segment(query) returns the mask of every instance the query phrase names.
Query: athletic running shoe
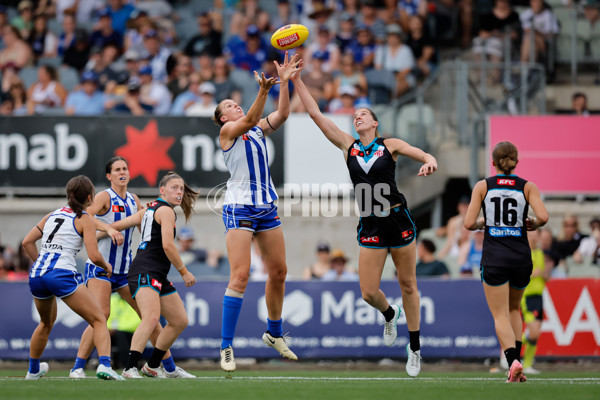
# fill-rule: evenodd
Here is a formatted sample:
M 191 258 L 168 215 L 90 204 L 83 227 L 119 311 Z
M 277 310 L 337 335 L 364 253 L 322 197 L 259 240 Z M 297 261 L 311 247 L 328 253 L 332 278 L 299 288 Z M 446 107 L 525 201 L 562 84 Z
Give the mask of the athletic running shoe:
M 222 369 L 227 372 L 234 372 L 236 369 L 236 365 L 234 357 L 233 350 L 231 346 L 228 347 L 224 349 L 221 349 L 220 354 L 220 359 L 221 357 L 220 364 Z
M 521 378 L 523 375 L 523 369 L 522 365 L 518 360 L 514 360 L 510 367 L 510 369 L 508 372 L 508 377 L 507 382 L 521 382 Z
M 540 371 L 530 366 L 523 369 L 523 373 L 531 374 L 533 375 L 537 375 L 541 373 Z
M 40 362 L 39 366 L 39 370 L 38 372 L 34 374 L 29 372 L 27 372 L 25 379 L 30 380 L 35 380 L 39 379 L 45 375 L 46 375 L 49 369 L 49 367 L 48 363 L 44 362 Z
M 421 363 L 422 359 L 420 354 L 420 350 L 414 351 L 410 350 L 410 344 L 407 344 L 406 349 L 408 357 L 406 367 L 406 371 L 408 375 L 412 377 L 416 377 L 419 375 L 421 368 Z
M 284 337 L 273 337 L 269 332 L 265 332 L 262 337 L 263 342 L 267 345 L 273 348 L 279 352 L 283 357 L 292 360 L 298 360 L 297 356 L 290 350 L 286 342 Z
M 164 370 L 160 365 L 156 368 L 152 368 L 146 363 L 141 370 L 142 375 L 153 378 L 159 378 L 163 379 L 168 377 L 167 376 Z
M 142 379 L 142 376 L 140 376 L 138 371 L 136 367 L 131 367 L 133 368 L 126 369 L 122 372 L 122 376 L 127 379 Z
M 98 379 L 107 380 L 109 380 L 124 381 L 125 379 L 110 367 L 107 367 L 101 364 L 99 364 L 96 371 L 96 375 Z
M 500 361 L 500 366 L 502 369 L 507 370 L 509 369 L 508 363 L 506 357 L 502 351 L 501 350 Z
M 520 379 L 519 382 L 526 382 L 527 380 L 526 376 L 523 374 L 522 374 Z
M 394 311 L 394 316 L 391 320 L 384 323 L 384 331 L 383 338 L 385 346 L 391 346 L 394 344 L 397 337 L 397 322 L 399 317 L 401 313 L 399 306 L 395 305 L 390 305 Z
M 86 375 L 83 369 L 84 368 L 76 368 L 78 369 L 74 369 L 70 370 L 69 377 L 70 378 L 79 379 L 86 378 Z
M 192 379 L 197 377 L 189 373 L 180 367 L 176 367 L 175 371 L 171 372 L 168 372 L 163 368 L 165 374 L 167 378 L 177 378 Z

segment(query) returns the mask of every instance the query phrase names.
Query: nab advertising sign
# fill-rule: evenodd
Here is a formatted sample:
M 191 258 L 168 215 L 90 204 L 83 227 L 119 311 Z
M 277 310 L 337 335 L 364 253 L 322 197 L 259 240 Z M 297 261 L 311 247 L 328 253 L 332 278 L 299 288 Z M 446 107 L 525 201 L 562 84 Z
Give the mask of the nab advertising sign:
M 170 170 L 176 170 L 191 187 L 212 188 L 227 181 L 229 176 L 219 144 L 219 128 L 208 118 L 162 117 L 158 118 L 136 117 L 9 117 L 0 119 L 0 192 L 9 188 L 62 188 L 73 175 L 82 174 L 89 176 L 95 184 L 106 186 L 104 166 L 110 157 L 121 156 L 128 160 L 131 177 L 130 189 L 155 188 L 162 176 Z M 273 182 L 277 186 L 283 186 L 283 133 L 279 132 L 266 138 L 266 143 Z

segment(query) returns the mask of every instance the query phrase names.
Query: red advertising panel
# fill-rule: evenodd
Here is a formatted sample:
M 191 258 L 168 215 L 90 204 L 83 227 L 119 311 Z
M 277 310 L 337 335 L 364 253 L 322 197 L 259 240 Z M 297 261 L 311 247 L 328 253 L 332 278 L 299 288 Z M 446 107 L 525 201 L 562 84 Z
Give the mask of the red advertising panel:
M 519 151 L 519 163 L 515 173 L 525 179 L 535 182 L 542 193 L 559 194 L 600 193 L 600 178 L 598 172 L 600 168 L 600 117 L 554 116 L 542 116 L 538 117 L 526 116 L 490 116 L 488 135 L 488 156 L 491 161 L 491 152 L 496 144 L 502 141 L 509 141 L 515 144 Z M 490 161 L 488 168 L 490 175 L 495 173 Z
M 542 326 L 542 334 L 538 342 L 537 355 L 550 356 L 600 356 L 600 279 L 559 279 L 549 281 L 543 296 L 544 304 L 544 320 Z

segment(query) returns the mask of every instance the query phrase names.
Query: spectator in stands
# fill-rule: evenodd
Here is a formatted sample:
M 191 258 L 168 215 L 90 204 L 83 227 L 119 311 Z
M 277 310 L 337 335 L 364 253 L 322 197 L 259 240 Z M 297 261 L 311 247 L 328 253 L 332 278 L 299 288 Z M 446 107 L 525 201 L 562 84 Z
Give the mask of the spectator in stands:
M 119 49 L 115 43 L 108 42 L 98 55 L 93 65 L 88 64 L 88 68 L 94 72 L 98 78 L 99 90 L 109 94 L 113 93 L 118 79 L 118 74 L 111 66 L 113 62 L 117 59 L 119 53 Z
M 355 39 L 355 22 L 354 17 L 349 14 L 345 12 L 340 15 L 339 21 L 339 28 L 335 34 L 335 42 L 340 51 L 340 54 L 346 54 L 346 49 Z
M 479 35 L 473 39 L 473 52 L 477 61 L 484 57 L 488 56 L 492 62 L 499 62 L 502 60 L 504 51 L 504 43 L 503 38 L 505 34 L 510 34 L 511 40 L 517 44 L 520 38 L 520 32 L 521 26 L 519 16 L 511 7 L 509 0 L 495 0 L 494 6 L 491 13 L 481 16 Z M 490 75 L 492 81 L 499 81 L 499 70 L 494 70 Z
M 16 83 L 21 81 L 21 80 L 18 74 L 18 67 L 12 62 L 3 65 L 0 71 L 1 82 L 0 85 L 0 94 L 7 94 L 9 91 L 11 86 Z
M 141 54 L 144 50 L 143 42 L 145 33 L 150 30 L 156 30 L 156 27 L 145 12 L 137 10 L 131 14 L 131 18 L 127 22 L 127 28 L 124 37 L 124 46 L 125 50 L 134 50 Z
M 374 36 L 377 43 L 382 43 L 385 41 L 386 33 L 386 27 L 384 22 L 378 17 L 377 10 L 377 0 L 362 0 L 360 12 L 359 16 L 357 20 L 357 24 L 366 26 Z
M 20 80 L 12 84 L 9 90 L 9 97 L 12 103 L 12 115 L 19 116 L 27 115 L 27 92 L 22 81 Z
M 4 28 L 9 25 L 8 22 L 7 10 L 6 6 L 2 5 L 0 5 L 0 50 L 2 50 L 5 46 L 4 42 L 3 37 Z
M 209 117 L 214 116 L 214 111 L 217 105 L 215 98 L 215 86 L 210 82 L 204 82 L 199 85 L 198 91 L 200 94 L 200 99 L 186 109 L 185 114 L 186 116 Z
M 198 67 L 197 71 L 200 75 L 202 81 L 208 81 L 213 79 L 214 72 L 213 69 L 213 60 L 208 54 L 204 54 L 199 56 L 196 60 Z
M 274 29 L 277 29 L 283 26 L 294 23 L 298 23 L 299 19 L 298 18 L 296 7 L 292 7 L 289 0 L 277 0 L 277 14 L 273 17 L 272 22 Z
M 410 29 L 410 19 L 413 17 L 419 17 L 425 19 L 427 16 L 427 6 L 428 2 L 424 0 L 398 0 L 398 5 L 400 20 L 399 20 L 401 28 L 407 33 Z
M 216 102 L 219 103 L 225 99 L 231 99 L 237 104 L 241 104 L 242 99 L 240 90 L 235 84 L 229 76 L 230 72 L 230 68 L 225 57 L 221 56 L 214 59 L 213 75 L 212 82 L 214 85 L 216 90 L 215 97 Z
M 471 233 L 468 241 L 462 244 L 459 250 L 458 263 L 460 266 L 460 277 L 468 278 L 472 278 L 474 274 L 478 274 L 480 269 L 481 263 L 483 244 L 484 234 L 484 230 L 478 230 Z
M 179 252 L 182 260 L 185 265 L 189 265 L 193 263 L 205 262 L 207 258 L 207 253 L 205 250 L 194 248 L 195 235 L 193 229 L 187 226 L 184 226 L 178 230 L 177 238 L 177 242 L 179 246 Z
M 167 87 L 171 93 L 174 99 L 180 94 L 184 92 L 188 89 L 190 82 L 190 74 L 194 72 L 194 67 L 192 61 L 190 57 L 184 54 L 179 54 L 176 58 L 176 64 L 174 72 L 175 76 L 167 85 Z
M 307 27 L 311 32 L 316 31 L 322 27 L 326 27 L 329 32 L 337 32 L 337 26 L 334 20 L 330 18 L 335 11 L 333 8 L 326 5 L 324 0 L 312 0 L 312 11 L 308 15 Z M 312 38 L 309 37 L 308 39 L 310 44 L 314 43 L 313 42 Z
M 197 16 L 198 29 L 198 33 L 189 40 L 185 47 L 184 53 L 190 56 L 195 57 L 204 54 L 209 54 L 212 58 L 222 55 L 222 47 L 221 43 L 222 39 L 222 16 L 218 13 L 203 12 Z
M 597 0 L 584 0 L 583 3 L 583 10 L 585 19 L 589 21 L 593 29 L 600 20 L 600 2 Z
M 553 268 L 558 265 L 560 260 L 554 252 L 554 238 L 551 231 L 547 228 L 539 228 L 539 243 L 540 249 L 544 252 L 545 256 L 545 264 L 550 267 Z M 552 274 L 553 277 L 557 277 L 562 272 L 558 269 L 553 269 Z
M 33 5 L 32 1 L 27 0 L 23 0 L 19 3 L 18 8 L 19 15 L 11 20 L 11 25 L 15 27 L 19 32 L 22 38 L 26 40 L 29 36 L 33 28 Z
M 142 57 L 148 60 L 153 72 L 153 79 L 157 82 L 162 83 L 166 83 L 167 79 L 167 61 L 171 55 L 170 50 L 163 46 L 161 42 L 157 30 L 148 30 L 144 36 L 144 45 L 145 51 Z
M 356 90 L 354 86 L 350 85 L 345 85 L 340 87 L 338 92 L 338 96 L 331 101 L 329 105 L 329 112 L 336 114 L 352 115 L 353 116 L 356 110 L 355 106 L 356 94 Z
M 249 25 L 246 31 L 246 40 L 239 42 L 240 38 L 231 38 L 226 47 L 226 51 L 230 58 L 230 63 L 234 65 L 237 68 L 249 71 L 260 70 L 263 63 L 267 58 L 268 55 L 266 45 L 262 42 L 259 29 L 256 25 Z
M 67 92 L 60 82 L 55 68 L 48 65 L 40 65 L 37 72 L 38 78 L 37 82 L 30 86 L 27 96 L 28 100 L 27 105 L 27 112 L 30 116 L 36 113 L 44 113 L 47 109 L 60 108 L 64 106 L 67 96 Z
M 383 0 L 381 6 L 378 11 L 378 16 L 384 23 L 386 25 L 394 23 L 399 23 L 400 21 L 399 1 L 393 0 Z
M 600 265 L 600 217 L 594 217 L 590 222 L 591 235 L 582 239 L 578 248 L 573 255 L 574 261 L 578 263 L 583 263 L 585 259 L 590 259 L 593 264 Z
M 318 244 L 316 250 L 316 260 L 314 264 L 310 265 L 304 269 L 302 277 L 303 280 L 308 280 L 321 279 L 325 273 L 329 272 L 330 266 L 330 248 L 328 244 L 323 242 Z
M 407 34 L 406 45 L 412 50 L 416 63 L 416 70 L 417 78 L 426 78 L 435 67 L 436 57 L 435 43 L 434 42 L 429 35 L 428 31 L 424 29 L 423 19 L 419 15 L 415 15 L 409 18 L 408 36 Z
M 62 28 L 63 28 L 58 40 L 57 50 L 57 54 L 62 57 L 65 53 L 66 49 L 70 48 L 75 44 L 75 40 L 76 22 L 74 14 L 66 14 L 62 22 Z
M 352 281 L 354 282 L 359 280 L 357 273 L 347 268 L 347 263 L 348 259 L 342 250 L 335 250 L 331 252 L 330 263 L 330 268 L 321 278 L 322 281 Z
M 171 106 L 171 94 L 165 85 L 160 82 L 154 80 L 152 67 L 146 65 L 139 68 L 139 75 L 141 83 L 140 99 L 141 103 L 148 105 L 153 107 L 153 115 L 167 115 Z
M 92 14 L 101 11 L 106 8 L 106 0 L 55 0 L 56 13 L 56 17 L 59 22 L 62 22 L 64 17 L 68 14 L 76 16 L 77 24 L 84 26 L 90 24 Z
M 367 82 L 364 74 L 354 62 L 353 54 L 349 53 L 345 53 L 341 58 L 341 62 L 340 73 L 335 78 L 333 82 L 333 90 L 334 96 L 339 97 L 340 95 L 339 89 L 344 86 L 360 86 L 363 90 L 367 90 Z
M 87 32 L 81 28 L 75 30 L 75 41 L 74 45 L 66 49 L 63 58 L 63 64 L 74 68 L 78 71 L 82 71 L 87 63 L 90 53 L 90 49 Z
M 520 19 L 523 30 L 523 38 L 521 48 L 521 62 L 544 60 L 548 57 L 546 54 L 548 41 L 552 35 L 558 34 L 559 30 L 558 22 L 556 18 L 549 7 L 545 4 L 543 0 L 530 0 L 530 8 L 521 13 Z M 531 46 L 535 45 L 535 60 L 530 60 Z
M 140 95 L 141 83 L 139 77 L 135 76 L 132 76 L 127 83 L 127 90 L 121 102 L 115 104 L 112 109 L 115 113 L 139 116 L 146 115 L 151 115 L 153 110 L 152 106 L 141 102 Z
M 320 52 L 324 56 L 323 61 L 322 68 L 324 72 L 332 73 L 339 70 L 340 62 L 340 50 L 332 40 L 332 37 L 329 30 L 326 25 L 322 25 L 318 28 L 317 39 L 307 47 L 307 49 L 304 60 L 310 67 L 312 57 L 315 52 Z
M 29 46 L 22 38 L 18 29 L 13 26 L 5 26 L 3 32 L 4 47 L 0 52 L 0 68 L 7 64 L 12 63 L 19 69 L 29 65 L 32 63 L 32 52 Z
M 326 55 L 320 52 L 314 52 L 312 58 L 310 72 L 303 74 L 302 79 L 308 90 L 319 106 L 321 111 L 325 111 L 328 103 L 332 96 L 333 88 L 332 83 L 333 79 L 331 74 L 323 71 L 322 65 Z M 290 110 L 293 112 L 305 112 L 305 108 L 299 96 L 295 93 L 290 102 Z
M 125 4 L 125 0 L 107 0 L 108 5 L 107 9 L 112 19 L 112 25 L 115 31 L 123 35 L 126 29 L 126 24 L 131 15 L 134 11 L 135 7 L 130 4 Z
M 415 66 L 415 60 L 412 51 L 409 47 L 402 43 L 402 31 L 399 25 L 392 24 L 386 27 L 387 39 L 387 44 L 377 47 L 375 57 L 375 69 L 382 69 L 394 72 L 396 76 L 396 94 L 400 96 L 411 88 L 415 86 L 416 82 L 414 75 L 412 74 L 412 70 Z
M 89 41 L 91 46 L 103 49 L 107 44 L 111 43 L 115 44 L 119 50 L 123 48 L 123 34 L 118 32 L 113 28 L 111 15 L 108 10 L 104 10 L 100 13 L 97 28 L 92 33 Z
M 464 228 L 463 223 L 470 201 L 469 195 L 462 195 L 457 204 L 457 210 L 458 214 L 450 218 L 447 223 L 446 228 L 443 232 L 439 232 L 437 236 L 446 236 L 446 240 L 444 246 L 440 252 L 438 257 L 442 258 L 447 256 L 456 257 L 458 256 L 460 247 L 468 237 L 469 231 Z
M 139 59 L 139 53 L 132 49 L 127 50 L 123 56 L 124 62 L 123 68 L 119 71 L 117 71 L 118 77 L 116 82 L 127 84 L 128 80 L 132 77 L 136 77 L 138 75 L 139 67 L 138 63 Z
M 369 28 L 365 25 L 358 25 L 357 28 L 356 39 L 347 46 L 346 51 L 350 51 L 354 57 L 354 62 L 364 70 L 370 69 L 374 67 L 375 53 L 376 47 L 373 35 Z
M 66 104 L 65 106 L 67 115 L 85 115 L 87 116 L 102 115 L 106 108 L 111 108 L 107 98 L 102 92 L 98 90 L 98 76 L 92 71 L 85 71 L 81 76 L 81 90 L 71 92 L 67 97 Z
M 169 114 L 172 115 L 181 116 L 185 114 L 187 109 L 200 99 L 198 92 L 198 88 L 201 82 L 199 74 L 194 72 L 189 75 L 189 84 L 187 90 L 175 97 Z
M 34 26 L 28 39 L 28 42 L 33 51 L 34 58 L 38 61 L 44 58 L 51 58 L 56 57 L 57 54 L 58 40 L 54 33 L 50 32 L 47 27 L 47 23 L 46 16 L 42 14 L 35 16 L 34 22 Z
M 435 257 L 436 247 L 432 241 L 428 239 L 422 239 L 417 247 L 417 252 L 418 262 L 416 265 L 416 277 L 438 277 L 447 278 L 450 276 L 449 271 L 445 263 L 439 260 Z
M 575 115 L 587 117 L 590 115 L 587 106 L 587 95 L 582 92 L 575 92 L 572 96 L 572 114 Z
M 261 10 L 258 4 L 258 0 L 242 0 L 239 6 L 231 17 L 229 32 L 230 35 L 242 37 L 244 32 L 244 27 L 247 27 L 251 24 L 256 24 L 259 14 Z
M 6 95 L 0 95 L 0 116 L 11 116 L 13 115 L 14 107 L 14 103 L 12 99 L 9 95 L 5 94 Z
M 580 245 L 581 241 L 588 235 L 583 235 L 579 230 L 578 219 L 576 215 L 568 214 L 564 216 L 562 223 L 562 234 L 558 240 L 553 243 L 553 251 L 560 260 L 562 261 L 574 253 Z

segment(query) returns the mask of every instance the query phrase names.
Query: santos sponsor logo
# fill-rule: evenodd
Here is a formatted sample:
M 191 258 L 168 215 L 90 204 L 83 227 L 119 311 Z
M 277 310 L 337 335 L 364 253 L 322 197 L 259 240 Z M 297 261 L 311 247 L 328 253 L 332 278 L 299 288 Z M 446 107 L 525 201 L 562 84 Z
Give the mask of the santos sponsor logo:
M 543 293 L 544 312 L 547 319 L 543 321 L 542 327 L 542 331 L 552 333 L 556 342 L 560 346 L 570 346 L 573 342 L 576 333 L 592 332 L 596 345 L 600 347 L 600 320 L 590 294 L 588 288 L 584 287 L 580 294 L 576 304 L 565 327 L 562 324 L 555 307 L 550 293 L 546 289 Z
M 490 236 L 495 237 L 520 237 L 522 233 L 520 228 L 513 228 L 505 227 L 499 228 L 495 227 L 491 227 L 490 226 L 489 231 Z
M 14 153 L 14 165 L 17 170 L 23 170 L 30 169 L 35 171 L 54 170 L 74 171 L 83 167 L 88 158 L 88 144 L 82 135 L 75 133 L 69 134 L 69 125 L 62 123 L 54 126 L 55 136 L 45 133 L 30 135 L 28 144 L 26 136 L 18 133 L 6 134 L 0 134 L 0 170 L 8 170 L 11 165 L 11 153 Z

